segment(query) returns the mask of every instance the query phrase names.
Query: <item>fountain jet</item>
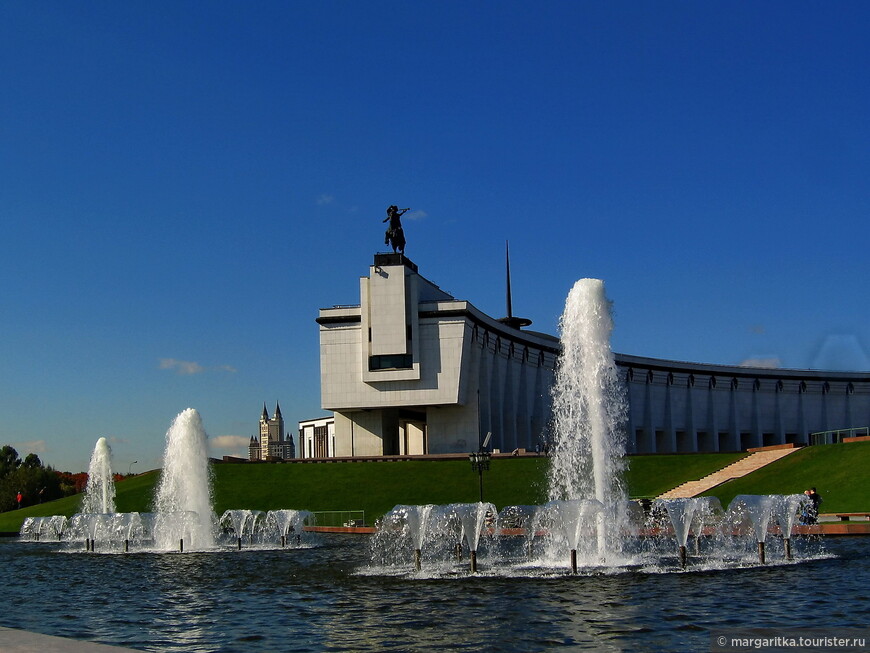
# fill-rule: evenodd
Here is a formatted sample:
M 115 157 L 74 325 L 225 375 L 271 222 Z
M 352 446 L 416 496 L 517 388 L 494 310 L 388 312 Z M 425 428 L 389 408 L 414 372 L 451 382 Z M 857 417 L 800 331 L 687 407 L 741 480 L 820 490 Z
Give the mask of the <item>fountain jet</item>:
M 554 438 L 549 476 L 549 497 L 551 501 L 597 500 L 603 507 L 597 518 L 597 548 L 599 558 L 604 559 L 608 552 L 620 552 L 620 531 L 625 519 L 625 500 L 627 496 L 622 479 L 626 451 L 624 429 L 627 418 L 627 403 L 610 346 L 610 337 L 613 327 L 610 304 L 605 295 L 603 281 L 595 279 L 580 279 L 571 289 L 559 324 L 562 346 L 553 391 Z
M 167 432 L 164 465 L 155 499 L 156 510 L 155 541 L 159 549 L 170 550 L 178 544 L 181 550 L 186 539 L 188 549 L 203 550 L 214 548 L 216 524 L 211 501 L 211 485 L 208 464 L 207 437 L 199 414 L 195 409 L 189 408 L 178 415 Z
M 105 437 L 101 437 L 97 441 L 90 462 L 88 472 L 88 479 L 81 507 L 81 514 L 109 514 L 115 512 L 115 488 L 112 470 L 112 454 L 111 449 Z

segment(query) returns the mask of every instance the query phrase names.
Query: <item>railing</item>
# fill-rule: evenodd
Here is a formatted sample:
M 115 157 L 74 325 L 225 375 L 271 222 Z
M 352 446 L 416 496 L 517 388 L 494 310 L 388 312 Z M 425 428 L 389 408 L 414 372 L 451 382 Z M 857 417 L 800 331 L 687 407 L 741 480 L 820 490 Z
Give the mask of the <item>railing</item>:
M 313 512 L 316 526 L 339 527 L 352 527 L 365 526 L 365 513 L 361 510 L 349 511 L 319 511 Z
M 867 426 L 863 427 L 857 427 L 842 429 L 824 431 L 809 433 L 809 445 L 820 445 L 837 443 L 841 443 L 844 438 L 864 436 L 870 436 L 870 427 Z

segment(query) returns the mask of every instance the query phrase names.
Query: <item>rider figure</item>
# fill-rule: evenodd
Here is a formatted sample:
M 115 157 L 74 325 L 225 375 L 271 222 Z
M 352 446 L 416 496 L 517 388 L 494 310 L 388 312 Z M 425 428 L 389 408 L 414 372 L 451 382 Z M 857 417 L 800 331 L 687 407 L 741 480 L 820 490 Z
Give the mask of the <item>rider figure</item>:
M 389 222 L 389 226 L 385 234 L 385 244 L 392 244 L 394 252 L 398 251 L 403 253 L 405 242 L 403 230 L 400 219 L 402 215 L 410 209 L 406 208 L 400 210 L 396 205 L 392 205 L 387 210 L 387 216 L 382 222 Z

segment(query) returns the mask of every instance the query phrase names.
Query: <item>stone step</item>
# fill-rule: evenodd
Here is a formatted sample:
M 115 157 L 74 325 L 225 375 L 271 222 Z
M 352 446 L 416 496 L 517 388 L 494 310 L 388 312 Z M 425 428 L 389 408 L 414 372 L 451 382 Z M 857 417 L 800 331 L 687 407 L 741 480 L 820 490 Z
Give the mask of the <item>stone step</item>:
M 665 499 L 670 498 L 688 498 L 697 496 L 727 481 L 744 476 L 761 468 L 794 452 L 798 448 L 789 448 L 757 451 L 744 458 L 700 479 L 686 482 L 675 488 L 664 493 L 657 498 Z

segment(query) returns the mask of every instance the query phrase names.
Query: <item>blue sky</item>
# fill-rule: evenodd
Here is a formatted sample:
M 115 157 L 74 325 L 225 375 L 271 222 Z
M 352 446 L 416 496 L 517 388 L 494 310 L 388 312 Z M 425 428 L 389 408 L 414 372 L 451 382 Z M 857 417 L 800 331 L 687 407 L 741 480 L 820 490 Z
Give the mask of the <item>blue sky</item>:
M 870 339 L 866 262 L 870 200 L 870 5 L 862 3 L 575 2 L 6 2 L 0 6 L 0 441 L 71 472 L 85 469 L 96 439 L 109 437 L 119 471 L 158 467 L 166 431 L 176 414 L 190 406 L 199 409 L 217 455 L 239 452 L 239 441 L 255 433 L 262 406 L 280 404 L 291 431 L 298 420 L 320 416 L 317 312 L 320 307 L 358 302 L 358 282 L 383 244 L 382 218 L 389 203 L 413 208 L 404 218 L 408 255 L 431 281 L 495 317 L 504 314 L 504 248 L 510 240 L 514 313 L 533 319 L 536 330 L 554 333 L 568 291 L 579 277 L 603 278 L 615 311 L 614 351 L 700 362 L 867 370 Z

